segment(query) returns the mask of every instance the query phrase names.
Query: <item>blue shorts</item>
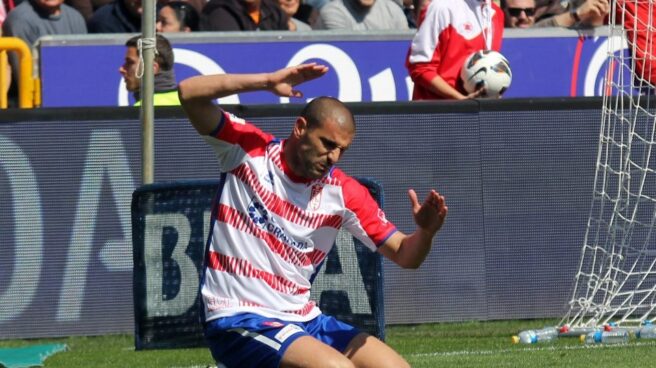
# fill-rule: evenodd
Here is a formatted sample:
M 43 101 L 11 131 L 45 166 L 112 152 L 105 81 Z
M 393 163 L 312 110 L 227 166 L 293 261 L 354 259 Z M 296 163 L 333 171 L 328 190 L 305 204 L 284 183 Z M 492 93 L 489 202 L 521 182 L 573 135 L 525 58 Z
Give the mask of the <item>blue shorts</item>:
M 354 337 L 360 333 L 358 329 L 331 316 L 321 315 L 307 322 L 290 322 L 273 318 L 267 318 L 254 314 L 246 313 L 228 317 L 215 319 L 205 324 L 204 329 L 205 338 L 208 343 L 211 352 L 219 367 L 237 367 L 241 368 L 272 367 L 278 367 L 285 352 L 292 342 L 303 336 L 311 336 L 334 348 L 342 353 Z

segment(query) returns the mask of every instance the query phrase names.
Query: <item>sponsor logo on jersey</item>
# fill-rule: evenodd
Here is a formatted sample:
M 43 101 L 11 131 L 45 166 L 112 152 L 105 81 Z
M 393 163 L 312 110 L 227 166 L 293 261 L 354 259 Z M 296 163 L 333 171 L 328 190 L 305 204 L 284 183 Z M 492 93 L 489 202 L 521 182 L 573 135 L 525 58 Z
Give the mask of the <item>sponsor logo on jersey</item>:
M 275 236 L 277 239 L 286 244 L 300 250 L 304 250 L 308 248 L 308 243 L 305 241 L 298 241 L 288 235 L 282 227 L 275 223 L 275 222 L 263 204 L 253 197 L 248 207 L 248 213 L 249 217 L 257 227 Z

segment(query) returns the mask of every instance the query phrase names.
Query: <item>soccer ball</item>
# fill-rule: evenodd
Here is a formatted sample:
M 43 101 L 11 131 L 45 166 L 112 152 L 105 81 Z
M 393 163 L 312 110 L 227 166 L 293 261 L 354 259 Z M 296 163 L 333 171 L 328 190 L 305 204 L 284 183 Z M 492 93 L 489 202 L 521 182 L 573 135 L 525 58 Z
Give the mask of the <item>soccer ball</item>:
M 511 84 L 512 74 L 508 60 L 498 52 L 490 50 L 483 50 L 472 53 L 464 62 L 460 75 L 465 89 L 469 94 L 484 86 L 484 93 L 482 97 L 497 98 L 503 94 Z

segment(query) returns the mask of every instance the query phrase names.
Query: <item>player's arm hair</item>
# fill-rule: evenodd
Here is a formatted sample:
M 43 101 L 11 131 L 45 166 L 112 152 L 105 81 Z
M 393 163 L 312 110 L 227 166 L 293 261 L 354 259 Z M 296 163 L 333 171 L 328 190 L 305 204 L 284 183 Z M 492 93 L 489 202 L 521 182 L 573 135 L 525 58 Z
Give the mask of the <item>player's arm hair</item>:
M 424 201 L 420 204 L 414 190 L 409 190 L 408 192 L 412 206 L 413 217 L 417 226 L 416 230 L 411 234 L 407 235 L 398 231 L 388 238 L 379 248 L 379 252 L 395 263 L 404 268 L 418 268 L 425 260 L 431 249 L 434 236 L 441 228 L 448 212 L 444 197 L 434 190 L 432 190 Z
M 218 75 L 196 76 L 183 80 L 178 87 L 178 91 L 182 106 L 194 128 L 202 135 L 207 135 L 215 130 L 220 121 L 221 115 L 221 110 L 214 102 L 214 100 L 220 98 L 243 92 L 262 90 L 268 89 L 270 85 L 269 74 L 222 74 Z
M 422 264 L 428 255 L 432 247 L 432 242 L 433 236 L 419 231 L 409 235 L 398 231 L 385 241 L 385 243 L 379 248 L 379 252 L 384 256 L 390 260 L 403 268 L 416 269 Z

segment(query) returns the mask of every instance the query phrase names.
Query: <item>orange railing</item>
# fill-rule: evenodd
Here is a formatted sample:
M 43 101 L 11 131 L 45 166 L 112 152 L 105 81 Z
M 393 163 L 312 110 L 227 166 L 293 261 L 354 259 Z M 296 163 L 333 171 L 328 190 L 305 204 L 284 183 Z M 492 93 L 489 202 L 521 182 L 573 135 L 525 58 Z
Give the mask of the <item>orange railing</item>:
M 18 80 L 11 83 L 18 83 L 18 106 L 21 108 L 31 108 L 40 106 L 41 102 L 40 83 L 39 79 L 33 76 L 33 61 L 32 54 L 28 45 L 20 39 L 15 37 L 0 37 L 0 108 L 7 108 L 7 92 L 5 87 L 8 80 L 7 69 L 7 52 L 16 52 L 18 59 Z

